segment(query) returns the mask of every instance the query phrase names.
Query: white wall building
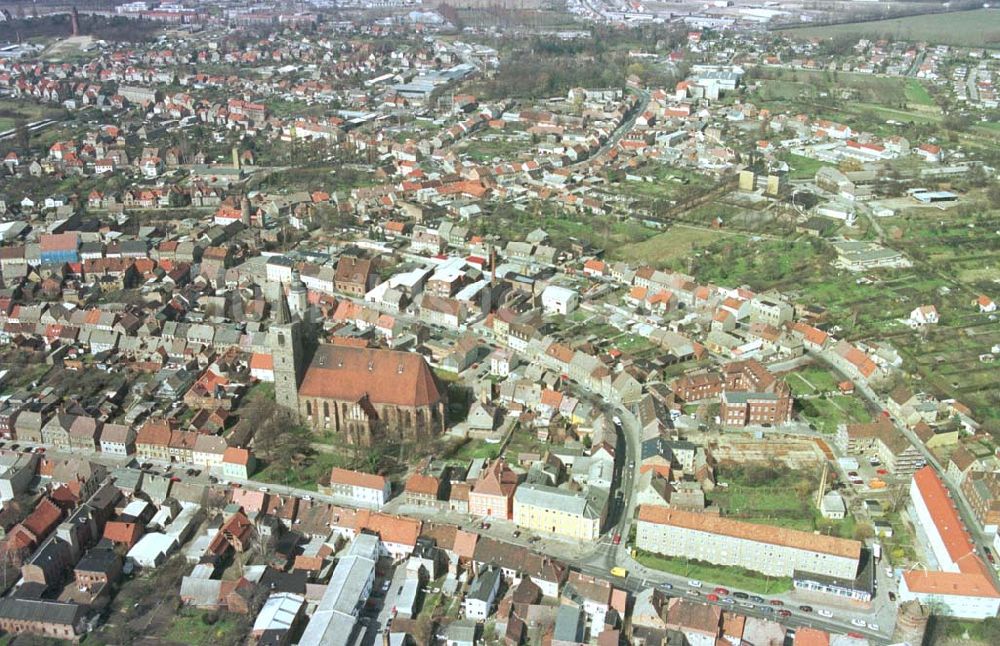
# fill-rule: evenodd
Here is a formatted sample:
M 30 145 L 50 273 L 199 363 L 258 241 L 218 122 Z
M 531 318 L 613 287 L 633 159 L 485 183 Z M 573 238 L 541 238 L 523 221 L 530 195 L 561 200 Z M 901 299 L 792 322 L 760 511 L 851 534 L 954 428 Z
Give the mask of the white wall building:
M 899 586 L 899 597 L 901 602 L 915 599 L 931 608 L 933 613 L 969 619 L 982 619 L 996 616 L 1000 608 L 1000 594 L 994 585 L 986 564 L 977 554 L 973 543 L 959 516 L 948 491 L 932 467 L 925 467 L 914 473 L 909 494 L 916 519 L 937 564 L 937 570 L 923 569 L 903 572 Z
M 550 285 L 544 289 L 541 295 L 541 302 L 543 309 L 546 313 L 555 314 L 566 315 L 575 310 L 579 304 L 579 297 L 576 291 L 563 287 L 554 285 Z

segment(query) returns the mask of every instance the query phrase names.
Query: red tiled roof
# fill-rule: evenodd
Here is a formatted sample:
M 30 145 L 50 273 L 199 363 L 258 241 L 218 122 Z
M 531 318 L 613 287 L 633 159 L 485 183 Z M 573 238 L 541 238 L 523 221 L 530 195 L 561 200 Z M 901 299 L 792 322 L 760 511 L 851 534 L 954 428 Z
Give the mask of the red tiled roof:
M 348 485 L 380 490 L 384 489 L 386 485 L 386 479 L 382 476 L 344 469 L 335 466 L 331 471 L 330 479 L 331 485 L 336 484 Z
M 301 397 L 315 397 L 342 401 L 357 402 L 366 396 L 372 403 L 415 407 L 434 405 L 442 399 L 435 379 L 423 356 L 414 353 L 333 345 L 321 345 L 317 350 L 298 391 Z

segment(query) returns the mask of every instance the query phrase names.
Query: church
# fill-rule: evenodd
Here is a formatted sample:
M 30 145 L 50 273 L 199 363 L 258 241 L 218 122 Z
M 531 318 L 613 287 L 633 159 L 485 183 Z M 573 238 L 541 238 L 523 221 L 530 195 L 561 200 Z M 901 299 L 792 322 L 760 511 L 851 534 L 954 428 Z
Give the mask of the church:
M 377 439 L 402 440 L 426 440 L 438 435 L 445 430 L 445 401 L 431 370 L 422 356 L 415 353 L 337 345 L 319 345 L 298 389 L 298 417 L 308 426 L 319 432 L 333 431 L 351 444 L 370 445 Z
M 269 342 L 272 352 L 276 402 L 293 412 L 299 422 L 319 433 L 333 432 L 348 444 L 368 446 L 380 440 L 415 441 L 429 439 L 443 433 L 446 423 L 446 398 L 432 371 L 422 356 L 415 353 L 342 345 L 321 344 L 314 346 L 308 323 L 306 291 L 297 273 L 293 272 L 287 299 L 279 297 L 275 319 L 270 327 Z

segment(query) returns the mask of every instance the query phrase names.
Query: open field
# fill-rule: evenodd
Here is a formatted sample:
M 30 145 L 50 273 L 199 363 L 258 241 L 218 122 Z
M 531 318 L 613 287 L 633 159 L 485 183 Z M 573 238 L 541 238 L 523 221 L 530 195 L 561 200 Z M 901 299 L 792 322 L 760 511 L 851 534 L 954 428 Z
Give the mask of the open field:
M 697 561 L 666 557 L 637 550 L 635 559 L 646 567 L 701 581 L 709 581 L 713 584 L 735 588 L 758 594 L 778 594 L 792 590 L 792 582 L 790 578 L 782 578 L 766 577 L 759 573 L 734 567 L 715 565 Z
M 681 224 L 675 224 L 667 231 L 640 242 L 620 247 L 612 251 L 613 257 L 631 262 L 661 266 L 673 260 L 685 257 L 696 247 L 700 247 L 723 239 L 736 243 L 746 240 L 744 236 L 720 230 L 703 229 Z
M 971 11 L 920 15 L 888 20 L 787 29 L 782 32 L 787 35 L 799 38 L 833 38 L 841 36 L 853 36 L 859 38 L 880 38 L 887 37 L 897 40 L 925 40 L 935 44 L 945 44 L 957 46 L 990 47 L 1000 47 L 1000 12 L 996 9 L 983 9 Z
M 934 106 L 934 101 L 927 89 L 921 82 L 915 79 L 908 79 L 906 86 L 905 95 L 909 103 L 919 105 Z

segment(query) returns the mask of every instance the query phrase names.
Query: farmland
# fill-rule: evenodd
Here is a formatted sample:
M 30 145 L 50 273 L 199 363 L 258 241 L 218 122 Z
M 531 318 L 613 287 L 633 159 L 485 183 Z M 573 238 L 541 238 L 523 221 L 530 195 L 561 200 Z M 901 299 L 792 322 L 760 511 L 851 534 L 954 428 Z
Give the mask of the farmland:
M 925 40 L 932 43 L 958 46 L 997 47 L 1000 34 L 1000 13 L 995 9 L 983 9 L 973 11 L 927 14 L 887 20 L 787 29 L 784 34 L 799 38 L 834 38 L 847 35 L 859 38 L 888 38 L 914 41 Z

